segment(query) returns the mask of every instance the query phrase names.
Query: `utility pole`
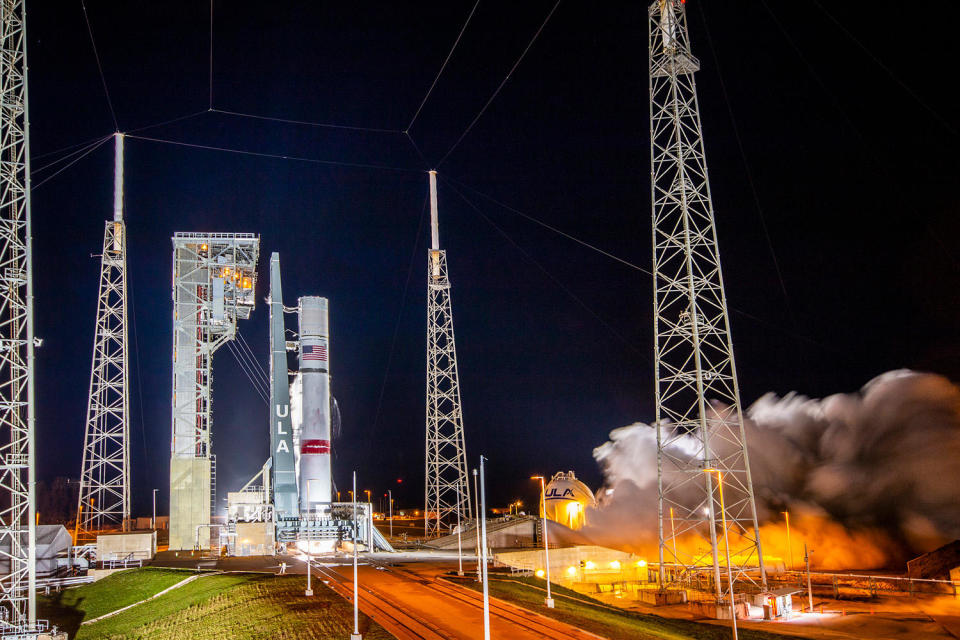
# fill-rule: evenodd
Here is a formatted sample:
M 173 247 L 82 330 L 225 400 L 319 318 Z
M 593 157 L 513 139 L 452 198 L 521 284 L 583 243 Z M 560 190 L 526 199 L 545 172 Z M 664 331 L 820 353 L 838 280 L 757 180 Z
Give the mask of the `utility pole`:
M 700 474 L 700 480 L 690 479 L 698 472 L 711 467 L 722 471 L 731 508 L 726 515 L 736 534 L 734 580 L 757 581 L 767 589 L 728 313 L 703 141 L 694 74 L 700 67 L 690 48 L 684 0 L 655 0 L 648 8 L 648 22 L 655 356 L 655 422 L 658 446 L 658 518 L 660 589 L 669 588 L 664 579 L 665 556 L 672 554 L 677 570 L 670 582 L 688 581 L 701 565 L 693 536 L 709 541 L 717 598 L 723 597 L 716 534 L 719 522 L 712 474 Z M 675 506 L 675 526 L 668 533 L 668 507 Z
M 458 493 L 457 516 L 457 531 L 458 553 L 458 576 L 463 576 L 463 566 L 462 543 L 462 525 L 460 503 L 459 504 L 460 493 Z
M 535 476 L 530 479 L 539 480 L 541 489 L 541 512 L 545 558 L 546 592 L 547 590 L 545 605 L 549 608 L 554 608 L 554 600 L 551 594 L 551 581 L 548 534 L 547 527 L 548 527 L 545 512 L 545 480 L 544 476 Z
M 717 480 L 721 511 L 721 518 L 724 535 L 724 539 L 728 580 L 732 634 L 733 640 L 737 640 L 738 636 L 734 595 L 734 583 L 733 579 L 729 543 L 729 533 L 727 528 L 726 511 L 723 490 L 723 475 L 719 470 L 713 469 L 707 469 L 705 472 L 717 474 Z
M 115 133 L 115 155 L 113 219 L 106 222 L 101 260 L 99 291 L 82 463 L 74 537 L 76 545 L 93 543 L 102 528 L 114 526 L 127 531 L 130 515 L 129 448 L 129 388 L 126 256 L 126 236 L 123 201 L 124 189 L 124 135 Z
M 485 523 L 485 507 L 481 512 L 478 507 L 477 518 L 475 518 L 476 543 L 477 565 L 477 582 L 482 581 L 481 556 L 481 544 L 480 533 L 481 525 L 480 523 L 481 513 Z M 472 472 L 474 483 L 474 496 L 476 500 L 476 504 L 479 505 L 480 503 L 478 488 L 478 472 L 475 467 Z
M 5 618 L 3 631 L 7 634 L 28 636 L 43 630 L 36 620 L 36 544 L 34 348 L 40 344 L 34 335 L 33 300 L 29 114 L 26 16 L 24 0 L 4 0 L 0 14 L 0 115 L 0 260 L 4 268 L 0 276 L 0 439 L 0 462 L 3 468 L 0 478 L 0 547 L 4 549 L 4 567 L 0 579 L 0 604 Z
M 436 171 L 429 171 L 429 182 L 431 213 L 431 247 L 428 254 L 427 365 L 426 438 L 425 537 L 437 537 L 450 528 L 456 519 L 454 511 L 469 514 L 470 510 L 464 437 L 450 291 L 451 287 L 447 271 L 446 254 L 439 244 Z
M 482 518 L 482 527 L 481 540 L 483 607 L 484 640 L 490 640 L 489 598 L 488 583 L 487 533 L 486 518 Z M 485 488 L 485 479 L 484 475 L 485 469 L 485 457 L 480 455 L 480 495 L 481 509 L 484 514 L 486 513 Z
M 351 493 L 353 505 L 353 601 L 353 616 L 354 628 L 349 640 L 362 640 L 362 636 L 359 631 L 359 621 L 358 608 L 359 598 L 358 575 L 358 552 L 357 545 L 358 525 L 356 495 L 356 471 L 353 471 L 353 490 Z M 373 526 L 371 521 L 370 526 Z
M 790 526 L 789 513 L 788 511 L 784 511 L 786 526 L 786 531 L 788 551 L 788 555 L 790 566 L 788 570 L 792 570 L 793 566 L 792 550 L 791 539 Z

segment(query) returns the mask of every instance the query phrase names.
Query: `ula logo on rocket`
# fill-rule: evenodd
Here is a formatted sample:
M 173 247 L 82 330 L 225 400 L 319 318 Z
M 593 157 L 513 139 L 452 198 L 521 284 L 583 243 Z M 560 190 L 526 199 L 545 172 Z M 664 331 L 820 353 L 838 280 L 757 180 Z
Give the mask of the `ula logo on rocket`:
M 277 421 L 277 436 L 287 436 L 290 434 L 284 430 L 284 425 L 283 418 L 287 418 L 289 414 L 289 405 L 282 405 L 278 404 L 276 407 L 276 416 L 281 419 Z M 286 438 L 278 438 L 276 453 L 284 452 L 289 453 L 290 451 Z

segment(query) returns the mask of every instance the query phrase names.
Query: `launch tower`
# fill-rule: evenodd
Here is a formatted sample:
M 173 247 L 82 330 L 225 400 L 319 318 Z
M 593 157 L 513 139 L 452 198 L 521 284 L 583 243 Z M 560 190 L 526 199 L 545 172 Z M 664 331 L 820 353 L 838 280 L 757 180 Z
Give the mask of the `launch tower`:
M 128 437 L 129 433 L 127 295 L 126 268 L 126 232 L 123 217 L 123 134 L 117 133 L 115 138 L 114 218 L 106 222 L 101 262 L 99 292 L 79 496 L 74 538 L 75 544 L 95 543 L 97 532 L 106 526 L 113 526 L 125 530 L 130 516 L 130 497 Z
M 439 248 L 436 171 L 429 171 L 432 243 L 428 258 L 426 442 L 425 536 L 430 537 L 441 535 L 459 520 L 466 521 L 471 513 L 456 354 L 448 273 L 445 252 Z
M 41 629 L 36 620 L 35 573 L 36 530 L 35 525 L 35 463 L 34 340 L 30 189 L 30 167 L 25 0 L 3 0 L 0 10 L 0 636 L 34 637 Z
M 658 443 L 659 501 L 659 551 L 661 588 L 685 582 L 699 569 L 710 568 L 718 598 L 722 591 L 720 563 L 727 564 L 716 550 L 724 514 L 728 523 L 731 546 L 730 580 L 757 580 L 766 585 L 731 336 L 706 165 L 694 74 L 700 65 L 690 50 L 684 0 L 656 0 L 650 5 L 648 26 L 654 290 L 656 423 Z M 709 540 L 709 547 L 697 544 L 697 538 Z M 718 490 L 717 476 L 722 477 L 722 495 Z
M 172 432 L 170 474 L 170 550 L 209 546 L 209 538 L 202 538 L 201 527 L 210 524 L 215 487 L 215 461 L 211 445 L 212 355 L 218 348 L 236 336 L 236 321 L 248 318 L 255 306 L 256 267 L 259 253 L 259 238 L 253 234 L 211 233 L 176 233 L 173 239 L 173 365 Z

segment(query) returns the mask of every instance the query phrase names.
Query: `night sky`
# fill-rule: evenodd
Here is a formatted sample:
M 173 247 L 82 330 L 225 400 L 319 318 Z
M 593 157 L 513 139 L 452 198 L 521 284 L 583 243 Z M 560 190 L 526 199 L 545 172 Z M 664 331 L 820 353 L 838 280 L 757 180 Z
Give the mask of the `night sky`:
M 258 309 L 239 329 L 267 365 L 267 267 L 270 251 L 280 251 L 287 306 L 304 294 L 330 298 L 332 383 L 343 417 L 343 436 L 334 442 L 336 482 L 345 489 L 352 468 L 376 496 L 391 486 L 403 506 L 423 504 L 427 168 L 434 168 L 486 103 L 552 8 L 554 2 L 482 2 L 411 131 L 425 162 L 403 135 L 474 3 L 216 3 L 214 19 L 213 108 L 263 116 L 393 130 L 377 132 L 295 125 L 209 112 L 209 6 L 205 3 L 109 3 L 90 0 L 87 9 L 119 127 L 132 135 L 269 154 L 384 166 L 390 169 L 323 164 L 230 153 L 127 138 L 126 198 L 131 306 L 133 513 L 147 515 L 153 486 L 166 512 L 170 431 L 171 321 L 171 235 L 176 231 L 254 232 L 262 236 Z M 958 279 L 957 107 L 953 89 L 960 7 L 944 2 L 913 17 L 900 3 L 738 2 L 691 0 L 687 4 L 693 50 L 703 64 L 696 78 L 744 405 L 768 391 L 816 396 L 852 391 L 883 371 L 907 366 L 960 379 Z M 595 489 L 602 477 L 590 453 L 614 428 L 653 418 L 651 277 L 498 207 L 497 200 L 647 270 L 651 263 L 646 3 L 561 3 L 502 91 L 440 167 L 440 243 L 448 250 L 467 448 L 472 467 L 482 452 L 489 458 L 491 503 L 535 496 L 529 475 L 572 469 Z M 114 129 L 80 3 L 28 3 L 37 336 L 45 340 L 37 355 L 39 477 L 79 476 L 96 300 L 103 221 L 112 214 L 112 142 L 40 185 L 63 164 L 41 171 L 59 148 L 110 134 Z M 268 454 L 267 409 L 225 347 L 215 357 L 213 438 L 221 498 L 253 476 Z M 135 129 L 196 112 L 196 117 L 140 131 Z

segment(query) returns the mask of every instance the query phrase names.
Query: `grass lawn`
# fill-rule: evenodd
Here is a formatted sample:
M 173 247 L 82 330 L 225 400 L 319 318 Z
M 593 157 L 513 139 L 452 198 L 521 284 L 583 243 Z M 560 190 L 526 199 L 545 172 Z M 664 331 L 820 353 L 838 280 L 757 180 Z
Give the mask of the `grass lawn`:
M 555 601 L 555 609 L 547 609 L 544 605 L 545 581 L 537 578 L 509 578 L 525 584 L 501 580 L 491 575 L 489 586 L 490 595 L 548 616 L 582 629 L 615 640 L 727 640 L 731 635 L 728 627 L 668 618 L 623 610 L 613 610 L 608 606 L 583 594 L 555 585 L 551 585 Z M 739 628 L 739 637 L 743 640 L 786 640 L 787 636 Z M 482 586 L 473 580 L 457 581 L 457 584 L 480 591 Z
M 155 599 L 98 622 L 86 626 L 59 624 L 78 640 L 131 640 L 143 638 L 154 640 L 221 640 L 225 638 L 244 640 L 267 638 L 314 639 L 347 638 L 352 630 L 352 606 L 321 583 L 314 583 L 315 595 L 309 599 L 303 596 L 306 578 L 302 576 L 278 576 L 259 574 L 222 574 L 204 576 Z M 361 614 L 361 630 L 366 640 L 388 640 L 394 637 Z M 50 616 L 55 625 L 62 620 Z
M 145 568 L 120 571 L 96 582 L 68 589 L 50 596 L 43 596 L 38 599 L 38 618 L 69 619 L 72 624 L 66 624 L 65 629 L 74 626 L 86 619 L 92 619 L 149 597 L 193 575 L 193 571 L 174 569 Z

